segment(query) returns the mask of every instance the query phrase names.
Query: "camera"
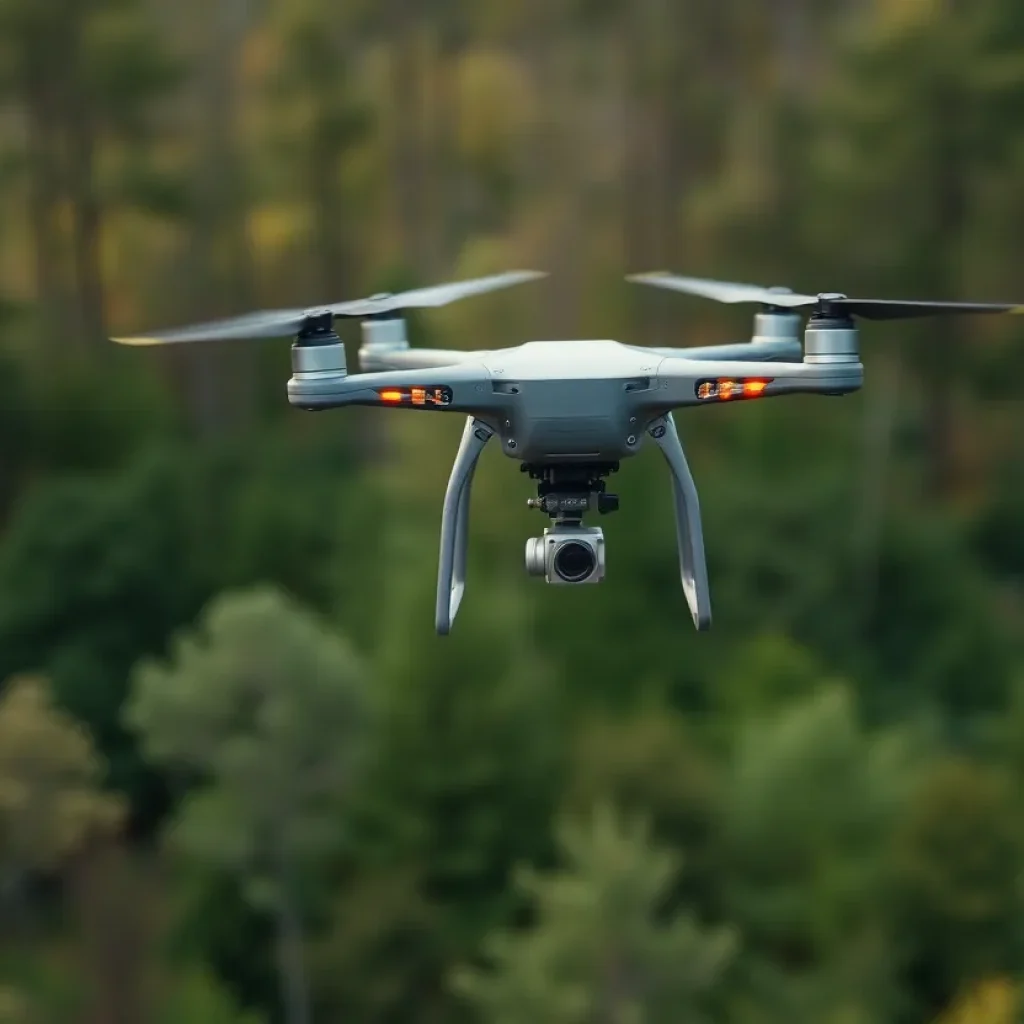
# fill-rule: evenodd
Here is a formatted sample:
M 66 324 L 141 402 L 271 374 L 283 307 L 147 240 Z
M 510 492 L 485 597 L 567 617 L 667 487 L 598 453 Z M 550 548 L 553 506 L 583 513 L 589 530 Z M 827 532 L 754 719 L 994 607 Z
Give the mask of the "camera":
M 556 525 L 545 530 L 543 536 L 531 538 L 526 542 L 526 568 L 529 576 L 544 576 L 547 583 L 564 584 L 600 583 L 605 574 L 605 543 L 601 527 L 587 527 L 572 525 Z

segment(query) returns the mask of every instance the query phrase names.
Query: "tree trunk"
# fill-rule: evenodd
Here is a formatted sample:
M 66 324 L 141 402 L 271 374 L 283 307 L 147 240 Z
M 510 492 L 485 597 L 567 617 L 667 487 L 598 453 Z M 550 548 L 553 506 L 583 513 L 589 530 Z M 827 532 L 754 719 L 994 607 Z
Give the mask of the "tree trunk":
M 65 183 L 72 215 L 72 256 L 76 305 L 76 333 L 83 342 L 84 351 L 96 351 L 106 339 L 105 304 L 102 264 L 102 211 L 96 183 L 97 112 L 91 96 L 85 67 L 86 21 L 88 14 L 72 6 L 66 14 L 55 44 L 61 49 L 63 69 L 58 78 L 60 109 L 56 111 L 66 148 Z
M 953 294 L 958 275 L 952 261 L 960 251 L 968 213 L 965 155 L 961 133 L 965 112 L 956 89 L 949 89 L 941 82 L 936 91 L 933 107 L 936 123 L 935 156 L 934 165 L 938 177 L 933 221 L 936 231 L 932 252 L 934 284 L 937 296 Z M 927 345 L 926 377 L 927 421 L 930 492 L 936 498 L 950 497 L 958 481 L 956 442 L 954 375 L 955 353 L 959 333 L 956 321 L 949 318 L 937 318 L 929 325 Z
M 539 155 L 536 172 L 552 185 L 552 193 L 560 198 L 551 209 L 546 228 L 544 265 L 558 269 L 559 285 L 548 291 L 550 305 L 545 311 L 544 320 L 553 337 L 571 337 L 579 331 L 584 264 L 582 227 L 583 191 L 587 182 L 576 172 L 579 158 L 578 91 L 579 45 L 571 39 L 566 26 L 559 21 L 547 30 L 547 38 L 537 42 L 536 74 L 547 103 L 546 117 L 538 128 Z
M 655 147 L 651 108 L 647 83 L 648 38 L 645 5 L 639 2 L 625 6 L 620 27 L 622 71 L 623 161 L 623 199 L 622 203 L 624 260 L 626 272 L 633 273 L 651 269 L 668 269 L 655 266 L 657 229 L 654 196 L 654 171 Z M 630 290 L 632 315 L 630 326 L 634 335 L 655 344 L 652 333 L 655 327 L 653 309 L 657 299 L 634 288 Z
M 47 81 L 36 74 L 39 69 L 33 64 L 25 89 L 25 106 L 27 111 L 29 212 L 30 226 L 33 242 L 35 270 L 35 296 L 40 308 L 44 335 L 48 349 L 64 349 L 68 327 L 65 292 L 62 283 L 62 255 L 56 231 L 55 218 L 60 191 L 57 149 L 53 129 L 55 121 L 52 92 Z
M 862 576 L 863 610 L 865 617 L 869 618 L 873 612 L 877 593 L 878 578 L 886 505 L 886 488 L 899 403 L 901 369 L 899 355 L 893 353 L 883 357 L 874 374 L 877 386 L 865 405 L 865 458 L 860 523 L 861 537 L 858 551 Z
M 428 272 L 432 262 L 429 241 L 426 237 L 425 204 L 424 198 L 425 166 L 422 126 L 419 20 L 412 5 L 401 3 L 397 5 L 399 16 L 393 23 L 402 26 L 392 47 L 392 122 L 394 134 L 392 152 L 393 184 L 401 260 L 417 277 Z
M 311 1002 L 308 980 L 305 965 L 303 928 L 287 881 L 282 879 L 278 898 L 277 913 L 278 966 L 281 990 L 282 1006 L 286 1024 L 311 1024 Z
M 95 155 L 96 139 L 92 116 L 85 103 L 79 99 L 74 102 L 69 124 L 70 186 L 74 215 L 74 261 L 80 328 L 88 350 L 102 345 L 106 338 L 105 298 L 102 265 L 102 213 L 95 186 Z
M 929 345 L 930 379 L 927 386 L 927 427 L 929 463 L 928 484 L 931 495 L 937 498 L 949 498 L 955 490 L 959 477 L 956 450 L 956 428 L 954 410 L 953 375 L 951 355 L 956 342 L 952 324 L 938 319 Z
M 250 0 L 217 0 L 212 13 L 212 38 L 207 41 L 206 67 L 200 100 L 206 116 L 200 211 L 189 262 L 192 274 L 193 303 L 197 318 L 243 313 L 251 304 L 252 269 L 245 232 L 246 200 L 243 181 L 244 170 L 238 158 L 235 130 L 237 109 L 235 83 L 238 55 L 250 21 Z M 252 383 L 248 360 L 233 358 L 237 353 L 215 346 L 198 346 L 186 354 L 193 425 L 204 435 L 221 433 L 250 405 Z M 223 263 L 218 262 L 218 253 L 224 253 Z
M 356 294 L 355 285 L 350 276 L 346 247 L 344 243 L 343 205 L 337 173 L 338 154 L 333 146 L 325 142 L 314 145 L 310 165 L 310 188 L 316 210 L 315 245 L 318 263 L 319 293 L 322 297 L 319 301 L 328 302 Z
M 0 865 L 0 950 L 5 946 L 16 949 L 26 946 L 32 940 L 32 910 L 28 895 L 27 872 L 9 864 Z
M 151 909 L 147 899 L 151 880 L 139 876 L 138 867 L 125 849 L 96 843 L 87 847 L 76 858 L 69 870 L 69 881 L 76 914 L 80 956 L 88 986 L 81 1020 L 86 1024 L 133 1024 L 149 1018 L 146 989 L 147 962 L 152 953 Z

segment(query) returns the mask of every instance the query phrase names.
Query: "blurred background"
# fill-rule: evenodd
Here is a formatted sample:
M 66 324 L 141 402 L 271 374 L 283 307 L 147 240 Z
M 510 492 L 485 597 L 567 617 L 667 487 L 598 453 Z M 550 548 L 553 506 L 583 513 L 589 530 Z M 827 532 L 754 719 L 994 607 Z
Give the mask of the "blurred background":
M 625 463 L 611 482 L 623 508 L 606 520 L 609 579 L 574 592 L 526 578 L 523 543 L 546 526 L 515 463 L 486 453 L 475 483 L 468 594 L 450 638 L 432 633 L 441 503 L 462 421 L 358 410 L 312 416 L 287 406 L 288 342 L 125 350 L 107 336 L 265 307 L 320 303 L 524 266 L 552 271 L 548 280 L 416 316 L 413 343 L 472 348 L 572 336 L 678 346 L 748 339 L 754 312 L 626 285 L 623 275 L 652 269 L 876 297 L 1024 301 L 1024 10 L 1016 0 L 386 0 L 0 0 L 0 1019 L 6 1024 L 598 1024 L 1008 1024 L 1021 1021 L 1024 966 L 1024 332 L 1017 317 L 863 326 L 864 391 L 843 401 L 806 397 L 680 414 L 677 422 L 702 495 L 715 627 L 695 634 L 678 580 L 669 476 L 656 450 Z

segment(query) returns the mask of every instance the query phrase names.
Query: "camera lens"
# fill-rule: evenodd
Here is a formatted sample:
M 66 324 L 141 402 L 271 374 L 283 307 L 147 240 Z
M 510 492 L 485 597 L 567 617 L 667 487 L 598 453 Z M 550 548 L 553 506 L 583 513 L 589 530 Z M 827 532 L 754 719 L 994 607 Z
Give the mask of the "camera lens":
M 567 582 L 579 582 L 585 579 L 594 571 L 596 563 L 594 553 L 591 547 L 576 541 L 571 541 L 562 545 L 556 553 L 553 562 L 553 568 L 560 578 Z

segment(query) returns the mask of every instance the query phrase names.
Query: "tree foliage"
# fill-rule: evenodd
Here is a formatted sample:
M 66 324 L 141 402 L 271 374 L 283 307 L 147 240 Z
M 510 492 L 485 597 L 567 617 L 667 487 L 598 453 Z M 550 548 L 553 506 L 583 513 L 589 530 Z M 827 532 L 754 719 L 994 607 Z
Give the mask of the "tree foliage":
M 646 828 L 620 816 L 607 805 L 598 805 L 593 814 L 580 820 L 564 820 L 558 834 L 565 867 L 550 875 L 523 874 L 519 882 L 534 904 L 535 924 L 526 931 L 494 935 L 486 951 L 492 965 L 486 972 L 466 971 L 457 976 L 456 985 L 481 1011 L 483 1018 L 496 1024 L 524 1024 L 528 1021 L 579 1022 L 601 1019 L 624 1023 L 631 1021 L 710 1020 L 701 1008 L 706 996 L 718 986 L 735 950 L 735 935 L 726 928 L 704 928 L 690 915 L 681 912 L 661 921 L 661 909 L 677 868 L 676 857 L 650 843 Z
M 310 997 L 304 971 L 304 931 L 300 884 L 304 872 L 315 871 L 342 842 L 341 799 L 354 786 L 367 707 L 365 681 L 358 659 L 344 642 L 280 592 L 266 588 L 242 594 L 226 594 L 208 607 L 196 630 L 178 638 L 166 665 L 149 661 L 139 665 L 135 691 L 126 709 L 127 722 L 142 736 L 149 757 L 183 773 L 194 786 L 182 805 L 172 836 L 176 846 L 194 857 L 240 873 L 253 904 L 273 911 L 277 920 L 283 1002 L 290 1024 L 308 1021 Z
M 11 896 L 30 871 L 51 871 L 59 867 L 86 842 L 118 826 L 123 807 L 117 797 L 101 792 L 102 764 L 82 726 L 54 707 L 48 685 L 38 678 L 20 677 L 8 681 L 0 697 L 0 893 Z

